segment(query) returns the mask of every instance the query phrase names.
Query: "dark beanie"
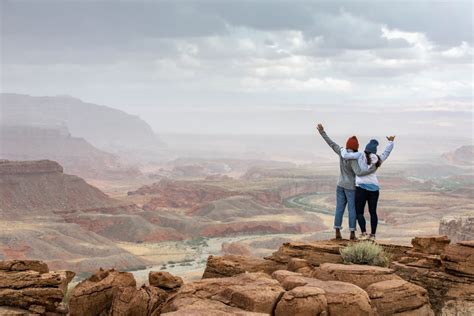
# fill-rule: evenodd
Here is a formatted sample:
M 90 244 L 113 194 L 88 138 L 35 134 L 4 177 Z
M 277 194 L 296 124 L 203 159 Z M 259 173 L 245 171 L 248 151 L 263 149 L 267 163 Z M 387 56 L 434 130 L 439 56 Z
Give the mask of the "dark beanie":
M 352 149 L 354 151 L 358 151 L 359 145 L 359 144 L 358 140 L 356 136 L 349 137 L 346 143 L 346 148 L 348 149 Z
M 378 141 L 374 139 L 372 139 L 366 146 L 365 151 L 371 153 L 376 154 L 377 150 L 377 146 L 379 145 Z

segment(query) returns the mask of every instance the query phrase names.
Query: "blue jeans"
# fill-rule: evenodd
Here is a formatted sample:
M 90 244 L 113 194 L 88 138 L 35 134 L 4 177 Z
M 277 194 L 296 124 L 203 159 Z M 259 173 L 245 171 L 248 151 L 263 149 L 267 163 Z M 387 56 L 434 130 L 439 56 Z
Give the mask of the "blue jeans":
M 356 231 L 356 218 L 355 195 L 355 190 L 346 189 L 337 185 L 336 196 L 336 209 L 334 223 L 334 228 L 341 229 L 342 225 L 343 217 L 346 206 L 348 206 L 349 216 L 349 227 L 350 231 Z

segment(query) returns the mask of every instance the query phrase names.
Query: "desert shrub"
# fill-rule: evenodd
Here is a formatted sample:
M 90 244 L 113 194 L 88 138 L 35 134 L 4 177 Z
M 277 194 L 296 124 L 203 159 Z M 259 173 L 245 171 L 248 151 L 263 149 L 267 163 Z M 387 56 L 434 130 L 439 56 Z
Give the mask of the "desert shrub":
M 341 256 L 345 263 L 361 264 L 379 266 L 385 267 L 389 265 L 391 260 L 390 255 L 386 253 L 382 247 L 370 241 L 361 241 L 347 246 L 340 250 Z

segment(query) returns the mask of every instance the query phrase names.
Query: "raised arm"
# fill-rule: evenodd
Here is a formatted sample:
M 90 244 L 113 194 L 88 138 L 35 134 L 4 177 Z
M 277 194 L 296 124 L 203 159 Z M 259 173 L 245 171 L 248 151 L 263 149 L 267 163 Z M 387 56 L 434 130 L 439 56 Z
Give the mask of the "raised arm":
M 375 165 L 376 164 L 371 164 L 369 168 L 366 163 L 359 163 L 361 162 L 361 159 L 357 159 L 359 160 L 352 160 L 350 161 L 352 169 L 357 176 L 363 176 L 368 175 L 375 172 L 377 169 Z
M 334 151 L 337 155 L 340 155 L 341 146 L 340 146 L 337 144 L 331 139 L 330 139 L 326 133 L 322 124 L 318 124 L 317 127 L 318 130 L 320 134 L 326 142 Z
M 384 151 L 380 156 L 381 161 L 383 162 L 388 158 L 390 154 L 393 149 L 394 145 L 394 142 L 395 136 L 391 136 L 387 137 L 388 142 L 389 141 Z

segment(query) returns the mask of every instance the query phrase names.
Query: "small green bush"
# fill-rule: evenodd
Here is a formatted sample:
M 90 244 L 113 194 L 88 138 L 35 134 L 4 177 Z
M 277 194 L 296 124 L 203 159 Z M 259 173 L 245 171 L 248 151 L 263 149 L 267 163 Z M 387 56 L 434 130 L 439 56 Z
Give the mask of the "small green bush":
M 386 253 L 382 247 L 370 241 L 361 241 L 347 246 L 340 250 L 341 255 L 345 263 L 360 264 L 379 266 L 386 267 L 390 264 L 391 259 L 389 254 Z

